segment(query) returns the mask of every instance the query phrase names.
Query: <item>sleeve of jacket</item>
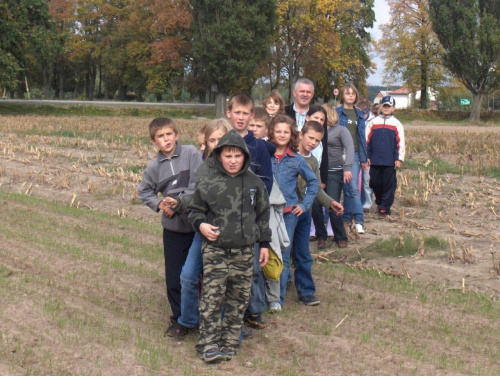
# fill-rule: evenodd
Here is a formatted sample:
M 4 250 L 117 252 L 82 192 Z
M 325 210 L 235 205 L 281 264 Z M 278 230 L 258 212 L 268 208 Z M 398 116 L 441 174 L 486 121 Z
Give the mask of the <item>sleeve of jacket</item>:
M 261 179 L 265 185 L 267 189 L 268 195 L 271 192 L 273 183 L 273 174 L 272 167 L 271 158 L 267 149 L 263 141 L 259 139 L 261 147 L 259 150 L 259 163 L 260 165 L 256 173 Z
M 323 206 L 329 209 L 333 200 L 330 196 L 327 195 L 327 194 L 323 189 L 320 184 L 321 184 L 322 180 L 320 176 L 320 171 L 317 167 L 314 171 L 314 172 L 318 180 L 318 191 L 316 197 Z
M 199 232 L 199 227 L 202 223 L 207 221 L 207 214 L 209 210 L 208 205 L 206 201 L 202 199 L 201 190 L 203 188 L 201 183 L 195 190 L 189 203 L 188 208 L 189 213 L 188 218 L 189 222 L 195 231 Z
M 319 183 L 316 175 L 306 162 L 305 159 L 300 156 L 296 157 L 300 157 L 299 168 L 299 173 L 306 182 L 306 191 L 302 202 L 299 204 L 303 211 L 308 211 L 312 205 L 318 191 L 318 187 Z
M 323 147 L 322 157 L 321 162 L 319 169 L 320 176 L 321 178 L 321 182 L 326 183 L 328 180 L 328 131 L 326 125 L 324 127 L 324 133 L 322 141 Z
M 344 127 L 341 132 L 340 134 L 342 145 L 344 146 L 345 152 L 344 171 L 352 171 L 352 167 L 354 160 L 354 145 L 351 134 L 350 133 L 347 128 Z
M 366 142 L 367 158 L 370 159 L 371 159 L 372 151 L 371 134 L 371 130 L 373 125 L 373 120 L 370 120 L 366 125 L 365 133 L 366 137 Z
M 196 184 L 198 180 L 196 172 L 202 164 L 203 162 L 202 158 L 198 150 L 188 149 L 190 150 L 189 161 L 190 179 L 187 187 L 179 198 L 178 203 L 174 210 L 175 212 L 184 213 L 187 209 L 194 193 Z
M 272 232 L 269 226 L 270 215 L 270 211 L 269 196 L 265 190 L 265 186 L 262 184 L 261 188 L 258 191 L 258 195 L 255 208 L 256 219 L 256 223 L 259 228 L 260 236 L 258 240 L 259 244 L 261 248 L 268 248 L 270 245 L 272 234 Z
M 361 116 L 358 116 L 358 133 L 359 137 L 358 142 L 358 147 L 359 159 L 361 163 L 365 163 L 367 160 L 366 144 L 365 125 L 365 119 L 364 119 L 362 111 L 356 108 L 356 113 Z
M 141 182 L 138 187 L 138 196 L 141 201 L 149 207 L 156 212 L 160 212 L 158 207 L 162 199 L 158 197 L 157 185 L 158 181 L 158 174 L 157 169 L 155 166 L 157 162 L 155 161 L 149 165 L 143 173 Z
M 397 128 L 399 141 L 398 144 L 398 157 L 397 159 L 403 162 L 405 159 L 405 135 L 404 128 L 401 122 L 397 121 L 396 130 Z

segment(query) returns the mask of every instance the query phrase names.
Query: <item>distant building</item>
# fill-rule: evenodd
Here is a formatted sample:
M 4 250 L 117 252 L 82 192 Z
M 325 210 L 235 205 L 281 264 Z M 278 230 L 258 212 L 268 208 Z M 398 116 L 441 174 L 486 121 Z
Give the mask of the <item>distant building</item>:
M 375 98 L 373 102 L 376 103 L 380 103 L 383 97 L 389 95 L 394 97 L 397 109 L 404 109 L 412 106 L 416 102 L 420 102 L 421 93 L 421 89 L 413 93 L 407 88 L 402 88 L 390 91 L 380 91 Z M 429 109 L 436 109 L 436 95 L 437 93 L 430 89 L 428 89 L 428 97 L 430 104 Z

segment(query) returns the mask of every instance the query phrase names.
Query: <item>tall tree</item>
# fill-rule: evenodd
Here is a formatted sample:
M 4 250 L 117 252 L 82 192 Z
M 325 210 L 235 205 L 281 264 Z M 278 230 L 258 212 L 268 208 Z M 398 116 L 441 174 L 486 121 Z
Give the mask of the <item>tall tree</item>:
M 436 35 L 432 29 L 432 23 L 429 16 L 429 5 L 428 0 L 387 0 L 391 16 L 389 22 L 380 26 L 383 35 L 381 39 L 376 45 L 377 50 L 385 57 L 385 79 L 395 81 L 402 80 L 405 86 L 413 90 L 421 90 L 420 109 L 426 109 L 428 104 L 427 92 L 429 87 L 434 87 L 444 80 L 444 68 L 442 64 L 442 56 L 443 50 Z
M 364 29 L 372 26 L 374 19 L 373 0 L 334 1 L 330 0 L 278 0 L 278 6 L 277 10 L 278 22 L 275 38 L 271 47 L 270 59 L 263 62 L 260 67 L 260 73 L 268 78 L 274 88 L 278 85 L 281 79 L 288 79 L 289 101 L 294 82 L 301 76 L 306 76 L 312 79 L 316 84 L 316 94 L 322 96 L 331 95 L 332 82 L 341 83 L 348 81 L 364 82 L 371 64 L 367 51 L 367 43 L 370 39 L 370 35 Z
M 203 66 L 212 86 L 216 92 L 216 116 L 223 116 L 225 107 L 225 99 L 232 90 L 241 90 L 250 91 L 256 77 L 257 64 L 267 55 L 275 20 L 276 0 L 244 0 L 240 1 L 222 0 L 191 0 L 193 20 L 193 55 L 197 66 Z
M 433 24 L 433 28 L 445 50 L 443 62 L 448 69 L 473 95 L 473 99 L 470 120 L 479 120 L 482 101 L 487 94 L 500 87 L 500 7 L 497 0 L 429 0 L 430 8 L 430 14 Z

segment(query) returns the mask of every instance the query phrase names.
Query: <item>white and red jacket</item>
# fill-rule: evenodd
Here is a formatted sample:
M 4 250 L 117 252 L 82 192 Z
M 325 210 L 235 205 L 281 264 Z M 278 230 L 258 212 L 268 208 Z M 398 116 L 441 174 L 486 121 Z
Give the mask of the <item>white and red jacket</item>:
M 404 161 L 405 155 L 405 139 L 403 126 L 399 120 L 392 115 L 387 116 L 379 115 L 366 123 L 367 147 L 367 158 L 370 159 L 371 165 L 394 166 L 396 160 Z

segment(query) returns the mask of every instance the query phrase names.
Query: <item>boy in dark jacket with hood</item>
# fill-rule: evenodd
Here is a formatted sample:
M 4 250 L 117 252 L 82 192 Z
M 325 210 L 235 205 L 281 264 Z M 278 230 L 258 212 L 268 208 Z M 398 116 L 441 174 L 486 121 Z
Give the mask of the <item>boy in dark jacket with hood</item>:
M 201 358 L 206 362 L 211 363 L 223 360 L 229 360 L 234 356 L 239 345 L 239 338 L 243 321 L 243 315 L 249 299 L 253 270 L 253 246 L 256 241 L 260 244 L 260 266 L 264 266 L 268 260 L 268 249 L 271 238 L 271 231 L 269 227 L 270 206 L 266 187 L 259 177 L 250 170 L 250 154 L 244 140 L 239 135 L 236 130 L 232 130 L 222 137 L 214 151 L 212 162 L 215 166 L 214 174 L 204 175 L 202 169 L 211 167 L 205 164 L 200 168 L 199 174 L 206 176 L 199 181 L 189 208 L 189 221 L 203 237 L 203 287 L 200 308 L 200 331 L 197 348 Z M 222 319 L 222 309 L 226 312 Z

